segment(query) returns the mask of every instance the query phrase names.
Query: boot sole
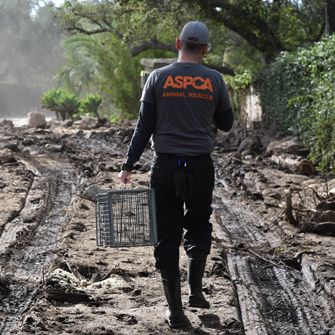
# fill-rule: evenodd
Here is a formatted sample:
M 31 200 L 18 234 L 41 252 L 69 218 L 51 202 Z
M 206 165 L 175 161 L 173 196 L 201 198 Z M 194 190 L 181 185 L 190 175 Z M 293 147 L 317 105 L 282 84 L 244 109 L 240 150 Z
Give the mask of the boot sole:
M 168 311 L 166 313 L 166 321 L 168 324 L 170 328 L 178 329 L 183 328 L 187 328 L 191 326 L 191 324 L 188 318 L 185 316 L 180 319 L 176 318 L 171 318 Z

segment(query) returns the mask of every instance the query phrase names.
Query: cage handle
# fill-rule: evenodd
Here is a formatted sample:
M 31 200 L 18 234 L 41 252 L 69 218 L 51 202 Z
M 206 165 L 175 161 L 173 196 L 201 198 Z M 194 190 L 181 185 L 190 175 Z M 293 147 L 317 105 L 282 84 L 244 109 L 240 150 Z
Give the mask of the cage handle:
M 125 183 L 125 184 L 123 183 L 120 189 L 129 190 L 135 187 L 140 188 L 144 187 L 148 187 L 149 186 L 141 185 L 138 183 L 132 180 L 131 179 L 129 183 Z

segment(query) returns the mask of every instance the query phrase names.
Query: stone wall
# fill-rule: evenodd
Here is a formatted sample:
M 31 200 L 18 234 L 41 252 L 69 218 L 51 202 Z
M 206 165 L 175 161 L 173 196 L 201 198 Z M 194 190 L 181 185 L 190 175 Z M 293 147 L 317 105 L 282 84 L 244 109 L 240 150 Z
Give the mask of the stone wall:
M 259 97 L 256 92 L 252 86 L 250 86 L 248 90 L 244 100 L 241 104 L 241 118 L 246 124 L 248 128 L 252 128 L 254 127 L 262 121 L 262 110 Z

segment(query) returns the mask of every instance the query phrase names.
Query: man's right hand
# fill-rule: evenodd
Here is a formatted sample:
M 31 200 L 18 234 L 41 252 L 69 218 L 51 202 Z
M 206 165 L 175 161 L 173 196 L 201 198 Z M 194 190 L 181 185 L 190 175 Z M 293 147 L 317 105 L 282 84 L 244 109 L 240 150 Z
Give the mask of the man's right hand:
M 131 172 L 129 171 L 123 170 L 119 173 L 118 177 L 121 183 L 125 184 L 130 183 L 131 177 Z

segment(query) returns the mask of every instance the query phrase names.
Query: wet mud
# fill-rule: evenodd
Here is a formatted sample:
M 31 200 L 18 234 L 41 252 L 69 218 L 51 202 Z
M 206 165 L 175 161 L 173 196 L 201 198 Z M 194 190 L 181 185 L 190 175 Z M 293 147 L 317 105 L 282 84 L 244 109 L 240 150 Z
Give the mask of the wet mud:
M 117 178 L 133 129 L 132 124 L 95 129 L 82 129 L 76 126 L 69 127 L 56 123 L 49 123 L 46 129 L 15 128 L 9 123 L 1 123 L 0 131 L 0 334 L 221 334 L 334 334 L 334 324 L 334 238 L 305 232 L 289 223 L 285 217 L 285 190 L 289 187 L 299 188 L 305 185 L 321 188 L 322 180 L 317 176 L 310 177 L 277 169 L 266 160 L 237 158 L 233 153 L 225 153 L 218 134 L 214 157 L 217 173 L 212 219 L 214 227 L 213 246 L 205 271 L 203 292 L 211 305 L 211 310 L 200 310 L 186 306 L 188 292 L 185 254 L 181 248 L 182 297 L 186 314 L 193 326 L 184 330 L 171 330 L 164 320 L 166 306 L 159 274 L 155 269 L 152 247 L 129 247 L 113 248 L 96 246 L 95 208 L 94 197 L 99 190 L 120 189 Z M 151 152 L 147 149 L 135 169 L 132 188 L 148 186 Z

